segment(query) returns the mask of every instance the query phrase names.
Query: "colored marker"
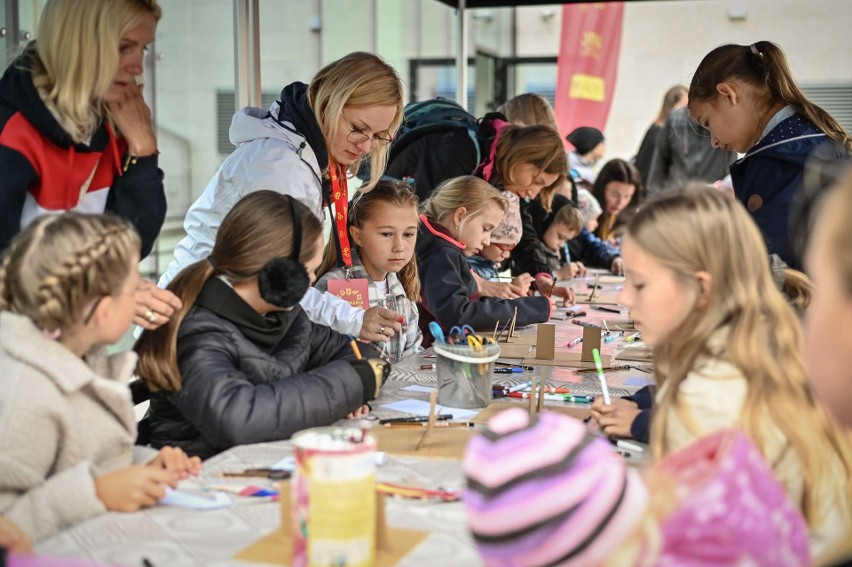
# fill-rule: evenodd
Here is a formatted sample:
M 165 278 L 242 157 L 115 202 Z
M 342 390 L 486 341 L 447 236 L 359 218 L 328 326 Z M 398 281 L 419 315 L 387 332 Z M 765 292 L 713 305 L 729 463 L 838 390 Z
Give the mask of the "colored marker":
M 621 314 L 621 310 L 609 307 L 596 305 L 597 306 L 593 306 L 594 309 L 618 314 Z
M 572 323 L 580 326 L 594 328 L 600 328 L 600 325 L 599 325 L 585 321 L 574 319 Z
M 525 370 L 533 371 L 535 367 L 525 365 L 508 363 L 499 361 L 496 361 L 494 364 L 497 366 L 513 367 L 517 367 L 522 368 Z
M 582 342 L 583 341 L 583 337 L 579 337 L 567 343 L 567 348 L 572 348 L 576 346 Z
M 593 349 L 593 356 L 599 379 L 601 383 L 603 397 L 605 405 L 611 405 L 611 399 L 609 393 L 605 376 L 603 370 L 599 350 L 597 349 Z
M 509 387 L 508 392 L 511 393 L 519 392 L 523 390 L 531 387 L 531 383 L 532 382 L 528 381 L 521 384 L 515 386 Z
M 436 365 L 437 364 L 434 363 L 430 364 L 422 364 L 420 367 L 421 370 L 432 370 L 436 369 Z
M 641 332 L 636 332 L 626 338 L 625 340 L 627 343 L 631 343 L 641 338 Z
M 553 401 L 558 401 L 562 402 L 566 401 L 565 396 L 557 394 L 550 394 L 546 393 L 542 395 L 544 400 Z M 527 392 L 509 392 L 508 397 L 523 399 L 530 399 L 531 394 Z
M 500 367 L 498 368 L 494 368 L 493 372 L 499 374 L 504 374 L 523 373 L 525 369 L 518 367 Z
M 616 440 L 616 446 L 626 450 L 635 452 L 640 453 L 644 452 L 644 448 L 640 445 L 626 440 Z
M 619 337 L 623 335 L 623 332 L 610 332 L 604 337 L 604 341 L 605 343 L 609 343 L 613 341 L 614 339 Z
M 563 400 L 567 402 L 580 403 L 594 403 L 594 396 L 580 396 L 566 395 Z

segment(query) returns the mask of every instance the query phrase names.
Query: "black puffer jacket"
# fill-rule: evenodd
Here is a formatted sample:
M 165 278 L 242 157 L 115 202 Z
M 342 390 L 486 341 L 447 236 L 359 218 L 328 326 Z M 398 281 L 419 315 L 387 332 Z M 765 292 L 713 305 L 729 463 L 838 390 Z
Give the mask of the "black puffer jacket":
M 375 379 L 368 385 L 349 362 L 354 359 L 347 337 L 321 325 L 313 324 L 299 306 L 289 312 L 277 314 L 275 342 L 247 339 L 246 331 L 230 320 L 196 303 L 181 324 L 177 340 L 177 359 L 182 378 L 182 390 L 175 392 L 153 392 L 150 405 L 151 444 L 157 448 L 168 445 L 180 447 L 189 454 L 206 458 L 236 445 L 286 439 L 302 429 L 330 424 L 358 408 L 375 392 Z

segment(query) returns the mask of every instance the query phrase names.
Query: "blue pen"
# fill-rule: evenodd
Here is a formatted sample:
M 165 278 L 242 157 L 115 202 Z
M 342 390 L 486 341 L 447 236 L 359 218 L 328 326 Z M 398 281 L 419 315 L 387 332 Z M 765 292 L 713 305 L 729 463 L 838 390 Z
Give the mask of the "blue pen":
M 525 369 L 518 367 L 505 367 L 501 368 L 494 368 L 493 373 L 502 374 L 523 373 Z
M 431 333 L 436 342 L 439 343 L 446 344 L 446 340 L 442 330 L 440 326 L 436 321 L 431 321 L 428 326 Z

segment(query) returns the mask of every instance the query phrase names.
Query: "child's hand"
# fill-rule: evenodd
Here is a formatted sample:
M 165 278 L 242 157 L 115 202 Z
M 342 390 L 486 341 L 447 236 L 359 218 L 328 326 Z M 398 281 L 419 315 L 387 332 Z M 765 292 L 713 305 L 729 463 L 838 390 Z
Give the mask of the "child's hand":
M 574 303 L 574 293 L 572 289 L 567 287 L 559 286 L 555 286 L 552 290 L 551 297 L 558 297 L 563 299 L 563 304 L 567 306 Z
M 534 278 L 529 273 L 525 273 L 520 275 L 513 278 L 511 282 L 513 289 L 519 296 L 523 296 L 527 295 L 530 287 L 534 280 Z
M 478 285 L 480 295 L 482 296 L 493 297 L 501 299 L 515 299 L 526 294 L 521 293 L 521 289 L 508 282 L 491 282 L 484 279 L 481 284 Z
M 165 469 L 177 475 L 179 479 L 187 479 L 190 475 L 196 476 L 201 472 L 202 464 L 199 457 L 189 457 L 181 448 L 167 446 L 162 448 L 158 454 L 148 465 Z
M 593 404 L 591 413 L 591 417 L 597 422 L 600 429 L 604 434 L 611 437 L 628 438 L 632 438 L 631 431 L 632 424 L 636 417 L 641 411 L 635 402 L 618 398 L 613 399 L 611 405 L 606 405 L 601 397 L 598 397 Z
M 28 535 L 13 522 L 5 517 L 0 517 L 0 548 L 4 548 L 9 551 L 20 554 L 31 554 L 33 550 L 31 541 Z
M 153 506 L 165 496 L 165 484 L 176 489 L 177 481 L 177 475 L 165 469 L 144 465 L 135 465 L 104 474 L 95 479 L 96 495 L 109 511 L 134 512 L 143 507 Z
M 182 304 L 179 298 L 170 291 L 158 287 L 151 281 L 141 279 L 135 293 L 136 310 L 133 322 L 147 330 L 154 330 L 168 322 L 175 311 L 181 308 Z
M 370 408 L 368 405 L 364 404 L 357 409 L 353 412 L 347 414 L 346 419 L 357 419 L 363 416 L 365 416 L 370 413 Z
M 587 275 L 587 270 L 583 263 L 578 261 L 579 262 L 572 262 L 570 263 L 573 273 L 573 277 L 581 277 Z
M 610 269 L 613 274 L 618 275 L 622 275 L 624 271 L 623 261 L 621 257 L 617 257 L 612 263 Z
M 397 312 L 381 307 L 376 306 L 366 310 L 364 316 L 359 338 L 368 342 L 388 342 L 393 336 L 401 331 L 401 325 L 404 321 Z

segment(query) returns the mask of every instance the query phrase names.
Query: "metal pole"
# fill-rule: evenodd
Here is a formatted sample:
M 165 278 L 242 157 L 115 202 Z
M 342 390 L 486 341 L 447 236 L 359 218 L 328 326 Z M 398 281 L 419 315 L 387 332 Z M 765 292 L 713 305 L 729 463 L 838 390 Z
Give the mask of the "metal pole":
M 259 0 L 234 0 L 235 103 L 235 110 L 247 106 L 261 106 L 260 60 L 259 21 Z
M 467 108 L 468 104 L 467 87 L 468 82 L 467 69 L 468 35 L 466 12 L 466 0 L 458 0 L 457 51 L 456 61 L 457 83 L 456 97 L 457 101 L 463 108 Z

